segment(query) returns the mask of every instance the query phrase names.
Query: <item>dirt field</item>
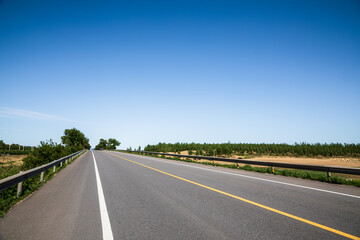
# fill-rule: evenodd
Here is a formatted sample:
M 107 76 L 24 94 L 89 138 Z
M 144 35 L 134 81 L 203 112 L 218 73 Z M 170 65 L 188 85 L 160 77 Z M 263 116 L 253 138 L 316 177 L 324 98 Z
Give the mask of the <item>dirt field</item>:
M 293 163 L 313 165 L 331 166 L 350 167 L 360 167 L 360 159 L 350 158 L 316 158 L 296 157 L 298 158 L 290 157 L 272 157 L 268 156 L 270 157 L 256 157 L 252 158 L 252 160 L 261 161 L 276 162 Z
M 23 164 L 23 163 L 22 159 L 26 157 L 28 155 L 3 155 L 1 156 L 0 157 L 0 166 L 4 166 L 15 165 L 19 166 Z
M 263 156 L 259 157 L 255 157 L 249 158 L 249 159 L 257 161 L 272 162 L 287 163 L 302 164 L 315 165 L 330 166 L 349 167 L 360 167 L 360 159 L 356 158 L 318 158 L 296 157 L 286 157 L 266 156 Z M 245 159 L 247 159 L 242 156 L 233 156 L 229 158 L 236 158 L 234 159 L 241 157 Z M 182 151 L 181 154 L 188 155 L 188 151 Z M 215 163 L 226 164 L 225 162 L 217 162 Z M 232 164 L 234 163 L 230 163 L 228 164 Z

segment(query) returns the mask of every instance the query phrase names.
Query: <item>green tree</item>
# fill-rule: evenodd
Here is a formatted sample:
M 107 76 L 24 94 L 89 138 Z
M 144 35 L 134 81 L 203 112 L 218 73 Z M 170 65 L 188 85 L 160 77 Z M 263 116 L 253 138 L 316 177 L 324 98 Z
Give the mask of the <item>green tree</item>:
M 64 134 L 65 135 L 61 137 L 62 142 L 66 148 L 70 148 L 73 152 L 78 151 L 82 149 L 90 149 L 89 139 L 85 137 L 85 135 L 80 131 L 75 128 L 71 128 L 73 129 L 65 129 Z
M 100 139 L 98 146 L 97 144 L 95 148 L 96 150 L 107 149 L 108 143 L 108 141 L 104 139 Z
M 108 140 L 107 149 L 111 150 L 115 150 L 117 146 L 119 146 L 121 143 L 115 139 L 113 138 L 109 138 Z
M 101 138 L 98 145 L 96 145 L 95 149 L 98 150 L 104 149 L 111 150 L 115 150 L 117 146 L 119 146 L 121 143 L 115 139 L 113 138 L 109 138 L 108 140 L 102 139 Z
M 2 150 L 6 150 L 6 145 L 3 140 L 0 140 L 0 149 Z

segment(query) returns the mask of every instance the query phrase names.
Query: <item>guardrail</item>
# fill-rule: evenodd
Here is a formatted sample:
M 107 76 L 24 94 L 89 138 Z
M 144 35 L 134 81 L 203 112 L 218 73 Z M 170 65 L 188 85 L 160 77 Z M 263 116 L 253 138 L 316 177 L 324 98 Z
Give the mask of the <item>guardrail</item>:
M 327 176 L 330 177 L 332 173 L 340 173 L 356 175 L 360 175 L 360 168 L 350 168 L 331 166 L 308 165 L 302 164 L 280 163 L 275 162 L 253 161 L 255 160 L 237 159 L 227 158 L 207 156 L 189 155 L 174 154 L 157 152 L 139 151 L 132 151 L 120 150 L 126 152 L 139 153 L 159 155 L 170 156 L 189 158 L 196 159 L 200 159 L 214 161 L 231 162 L 237 164 L 239 163 L 244 164 L 256 165 L 265 166 L 271 167 L 273 172 L 275 167 L 284 168 L 294 169 L 307 170 L 327 172 Z
M 14 175 L 8 177 L 0 180 L 0 192 L 7 189 L 8 188 L 17 184 L 18 184 L 17 189 L 17 198 L 18 198 L 21 192 L 22 188 L 22 182 L 25 180 L 38 174 L 40 174 L 40 182 L 42 182 L 44 177 L 44 172 L 52 167 L 53 167 L 53 172 L 57 171 L 56 170 L 56 167 L 59 163 L 61 168 L 63 164 L 64 161 L 66 164 L 82 153 L 87 150 L 82 150 L 75 153 L 71 154 L 67 156 L 43 165 Z

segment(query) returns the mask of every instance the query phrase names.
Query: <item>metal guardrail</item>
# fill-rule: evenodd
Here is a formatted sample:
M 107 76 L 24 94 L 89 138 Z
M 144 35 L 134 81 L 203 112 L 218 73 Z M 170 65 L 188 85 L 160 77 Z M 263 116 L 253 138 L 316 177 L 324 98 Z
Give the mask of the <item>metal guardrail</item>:
M 75 153 L 71 154 L 67 156 L 43 165 L 14 175 L 8 177 L 0 180 L 0 192 L 7 189 L 8 188 L 17 184 L 18 184 L 17 195 L 18 198 L 22 188 L 22 182 L 25 180 L 38 174 L 40 174 L 40 182 L 43 182 L 44 172 L 52 167 L 53 167 L 53 172 L 57 171 L 56 170 L 56 165 L 60 164 L 61 168 L 63 164 L 64 161 L 67 165 L 67 162 L 72 160 L 77 156 L 87 150 L 82 150 Z
M 170 156 L 189 158 L 195 159 L 227 162 L 255 165 L 266 166 L 271 167 L 274 171 L 274 167 L 294 169 L 307 170 L 327 172 L 328 177 L 330 177 L 332 173 L 340 173 L 356 175 L 360 175 L 360 168 L 351 168 L 331 166 L 308 165 L 302 164 L 280 163 L 274 162 L 270 162 L 258 161 L 242 159 L 236 159 L 217 157 L 208 156 L 188 155 L 174 154 L 157 152 L 139 151 L 132 151 L 120 150 L 126 152 L 139 153 L 159 155 Z

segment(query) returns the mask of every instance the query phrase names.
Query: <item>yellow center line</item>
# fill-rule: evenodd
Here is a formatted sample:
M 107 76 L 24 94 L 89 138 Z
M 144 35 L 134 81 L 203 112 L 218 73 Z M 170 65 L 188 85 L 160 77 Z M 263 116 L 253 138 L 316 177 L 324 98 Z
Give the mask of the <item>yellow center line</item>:
M 351 239 L 355 239 L 360 240 L 360 238 L 350 234 L 331 228 L 303 218 L 275 209 L 255 202 L 245 199 L 229 193 L 210 187 L 190 180 L 171 174 L 152 167 L 133 161 L 110 153 L 106 153 L 108 154 L 127 161 L 147 168 L 164 174 L 175 178 L 184 181 L 204 188 L 224 195 L 234 198 L 239 200 L 259 207 L 284 216 L 303 222 L 308 224 L 328 231 L 348 238 Z

